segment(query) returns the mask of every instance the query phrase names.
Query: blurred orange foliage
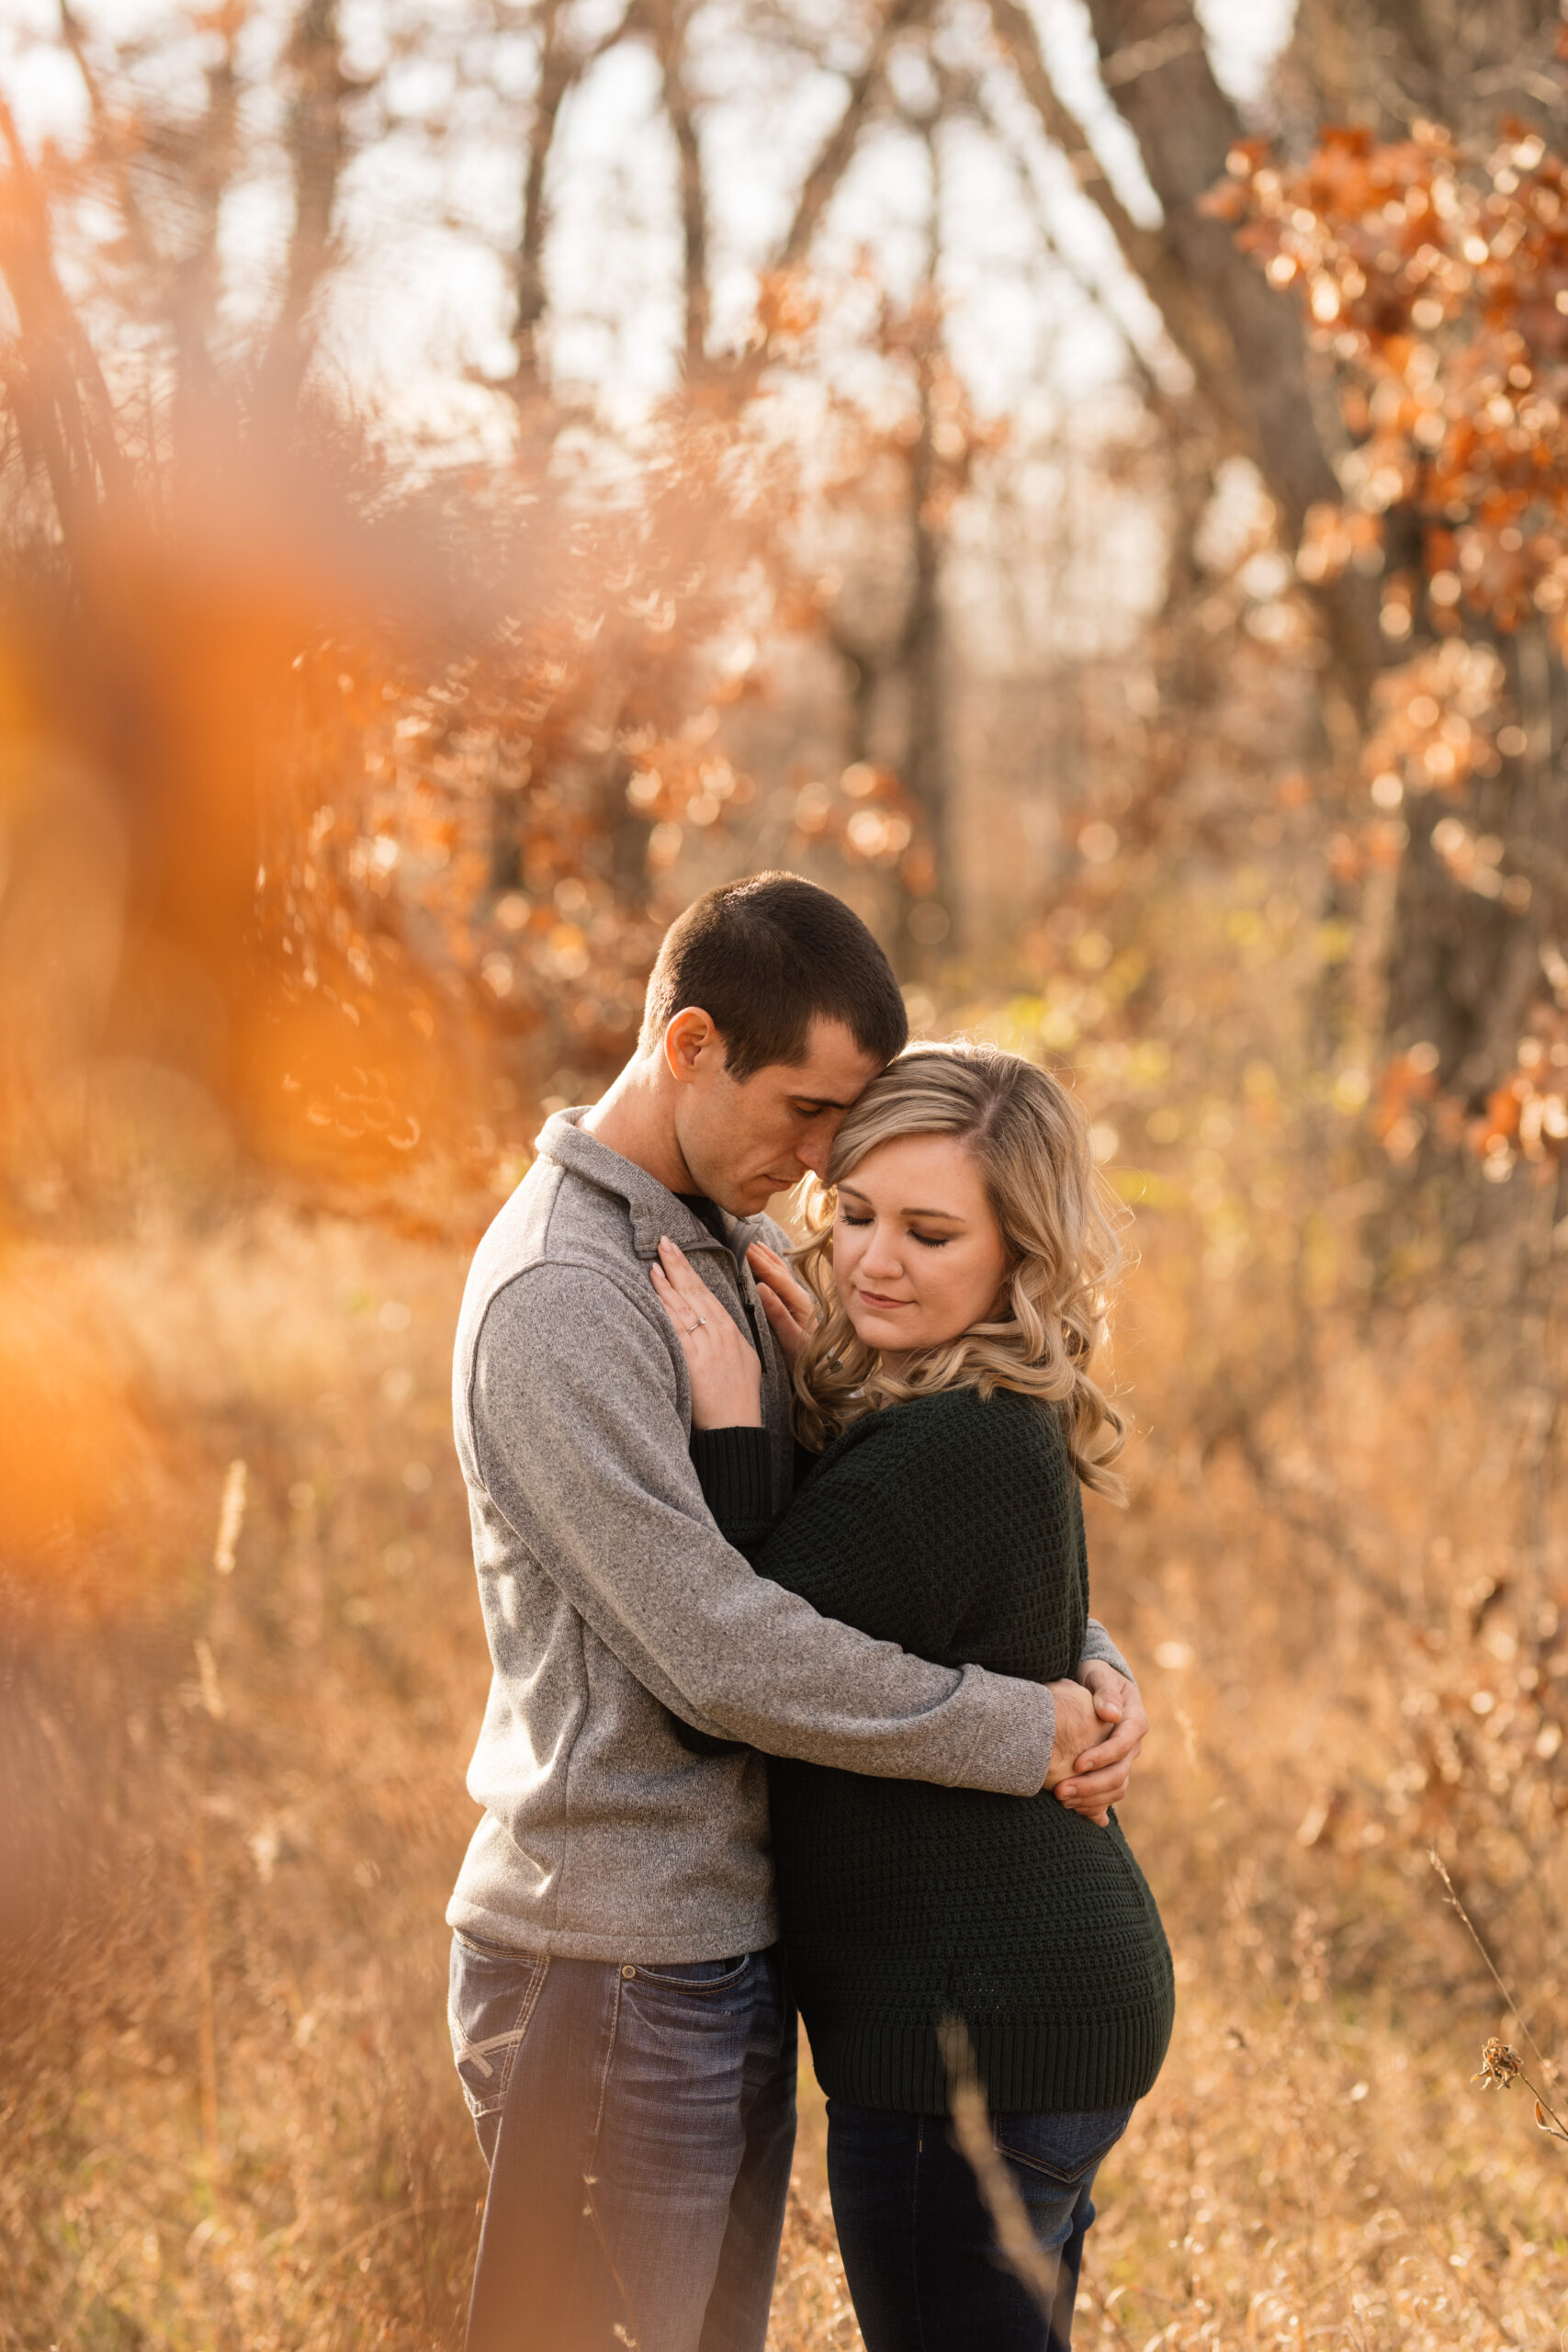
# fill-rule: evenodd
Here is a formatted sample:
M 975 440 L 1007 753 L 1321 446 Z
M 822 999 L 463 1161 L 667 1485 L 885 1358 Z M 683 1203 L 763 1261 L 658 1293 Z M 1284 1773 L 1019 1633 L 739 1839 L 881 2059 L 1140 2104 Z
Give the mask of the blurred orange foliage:
M 1300 290 L 1321 349 L 1333 359 L 1351 447 L 1340 466 L 1344 503 L 1313 508 L 1295 562 L 1303 580 L 1320 582 L 1348 565 L 1382 577 L 1382 630 L 1394 648 L 1410 642 L 1412 653 L 1376 682 L 1377 718 L 1361 748 L 1362 771 L 1378 810 L 1339 860 L 1345 876 L 1400 856 L 1410 836 L 1396 810 L 1408 795 L 1438 793 L 1461 805 L 1507 761 L 1540 761 L 1539 720 L 1509 708 L 1500 643 L 1536 621 L 1562 659 L 1568 642 L 1568 165 L 1526 126 L 1510 125 L 1485 158 L 1464 154 L 1442 128 L 1418 123 L 1409 140 L 1386 144 L 1363 130 L 1331 130 L 1303 167 L 1281 167 L 1264 141 L 1243 142 L 1229 157 L 1229 178 L 1204 201 L 1210 214 L 1233 220 L 1273 286 Z M 1430 1127 L 1439 1141 L 1462 1136 L 1497 1182 L 1521 1164 L 1553 1168 L 1568 1141 L 1568 1057 L 1558 1038 L 1568 1006 L 1568 967 L 1551 938 L 1541 952 L 1543 986 L 1481 1115 L 1466 1119 L 1457 1101 Z M 1523 917 L 1556 854 L 1548 843 L 1504 838 L 1454 813 L 1432 825 L 1429 848 L 1455 884 Z M 1428 1124 L 1396 1060 L 1384 1075 L 1378 1128 L 1394 1159 L 1411 1158 Z

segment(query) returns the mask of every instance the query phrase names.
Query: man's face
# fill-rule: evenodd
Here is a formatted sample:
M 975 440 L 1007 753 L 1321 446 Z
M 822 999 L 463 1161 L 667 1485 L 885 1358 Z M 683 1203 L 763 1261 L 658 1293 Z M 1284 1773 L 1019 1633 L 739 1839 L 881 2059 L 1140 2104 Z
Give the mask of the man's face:
M 754 1216 L 773 1194 L 792 1188 L 807 1171 L 824 1176 L 831 1142 L 845 1114 L 881 1067 L 856 1044 L 847 1026 L 818 1017 L 810 1027 L 805 1058 L 798 1065 L 769 1064 L 739 1083 L 725 1068 L 723 1042 L 709 1023 L 703 1041 L 679 1035 L 677 1016 L 674 1062 L 682 1079 L 676 1091 L 675 1126 L 682 1155 L 696 1187 L 733 1215 Z

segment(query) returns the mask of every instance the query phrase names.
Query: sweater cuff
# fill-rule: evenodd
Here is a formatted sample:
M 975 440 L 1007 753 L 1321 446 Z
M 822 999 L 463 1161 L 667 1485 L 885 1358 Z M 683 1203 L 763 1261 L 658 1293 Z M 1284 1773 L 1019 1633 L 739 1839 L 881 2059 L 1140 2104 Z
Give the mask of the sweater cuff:
M 753 1425 L 692 1430 L 690 1453 L 708 1507 L 721 1532 L 769 1527 L 773 1517 L 771 1447 L 767 1430 Z
M 1074 1679 L 1081 1679 L 1083 1668 L 1090 1663 L 1104 1662 L 1111 1665 L 1130 1682 L 1136 1683 L 1130 1668 L 1103 1626 L 1091 1616 L 1088 1622 L 1083 1649 Z

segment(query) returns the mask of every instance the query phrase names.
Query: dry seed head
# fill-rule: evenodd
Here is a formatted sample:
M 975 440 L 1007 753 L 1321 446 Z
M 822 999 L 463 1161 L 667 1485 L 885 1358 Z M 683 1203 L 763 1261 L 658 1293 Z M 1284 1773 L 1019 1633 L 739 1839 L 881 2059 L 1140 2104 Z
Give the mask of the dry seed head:
M 1483 2047 L 1482 2072 L 1471 2079 L 1481 2081 L 1485 2087 L 1495 2084 L 1507 2089 L 1514 2079 L 1522 2073 L 1522 2064 L 1515 2051 L 1498 2037 L 1489 2037 Z

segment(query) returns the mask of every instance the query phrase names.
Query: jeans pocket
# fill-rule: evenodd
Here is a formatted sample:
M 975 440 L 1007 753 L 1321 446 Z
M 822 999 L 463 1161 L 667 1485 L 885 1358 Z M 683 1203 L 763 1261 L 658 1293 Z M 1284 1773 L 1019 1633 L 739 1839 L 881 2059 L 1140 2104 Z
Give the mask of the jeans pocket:
M 1004 2112 L 993 2117 L 996 2145 L 1011 2162 L 1064 2188 L 1077 2188 L 1089 2179 L 1123 2133 L 1131 2118 L 1132 2109 L 1102 2110 L 1050 2112 Z
M 652 1964 L 639 1963 L 622 1972 L 629 1982 L 690 1996 L 709 1997 L 730 1992 L 747 1980 L 753 1956 L 748 1955 L 701 1962 Z
M 499 2111 L 504 2100 L 513 2068 L 548 1969 L 548 1958 L 507 1952 L 455 1932 L 450 1956 L 448 2022 L 455 2064 L 474 2121 Z

